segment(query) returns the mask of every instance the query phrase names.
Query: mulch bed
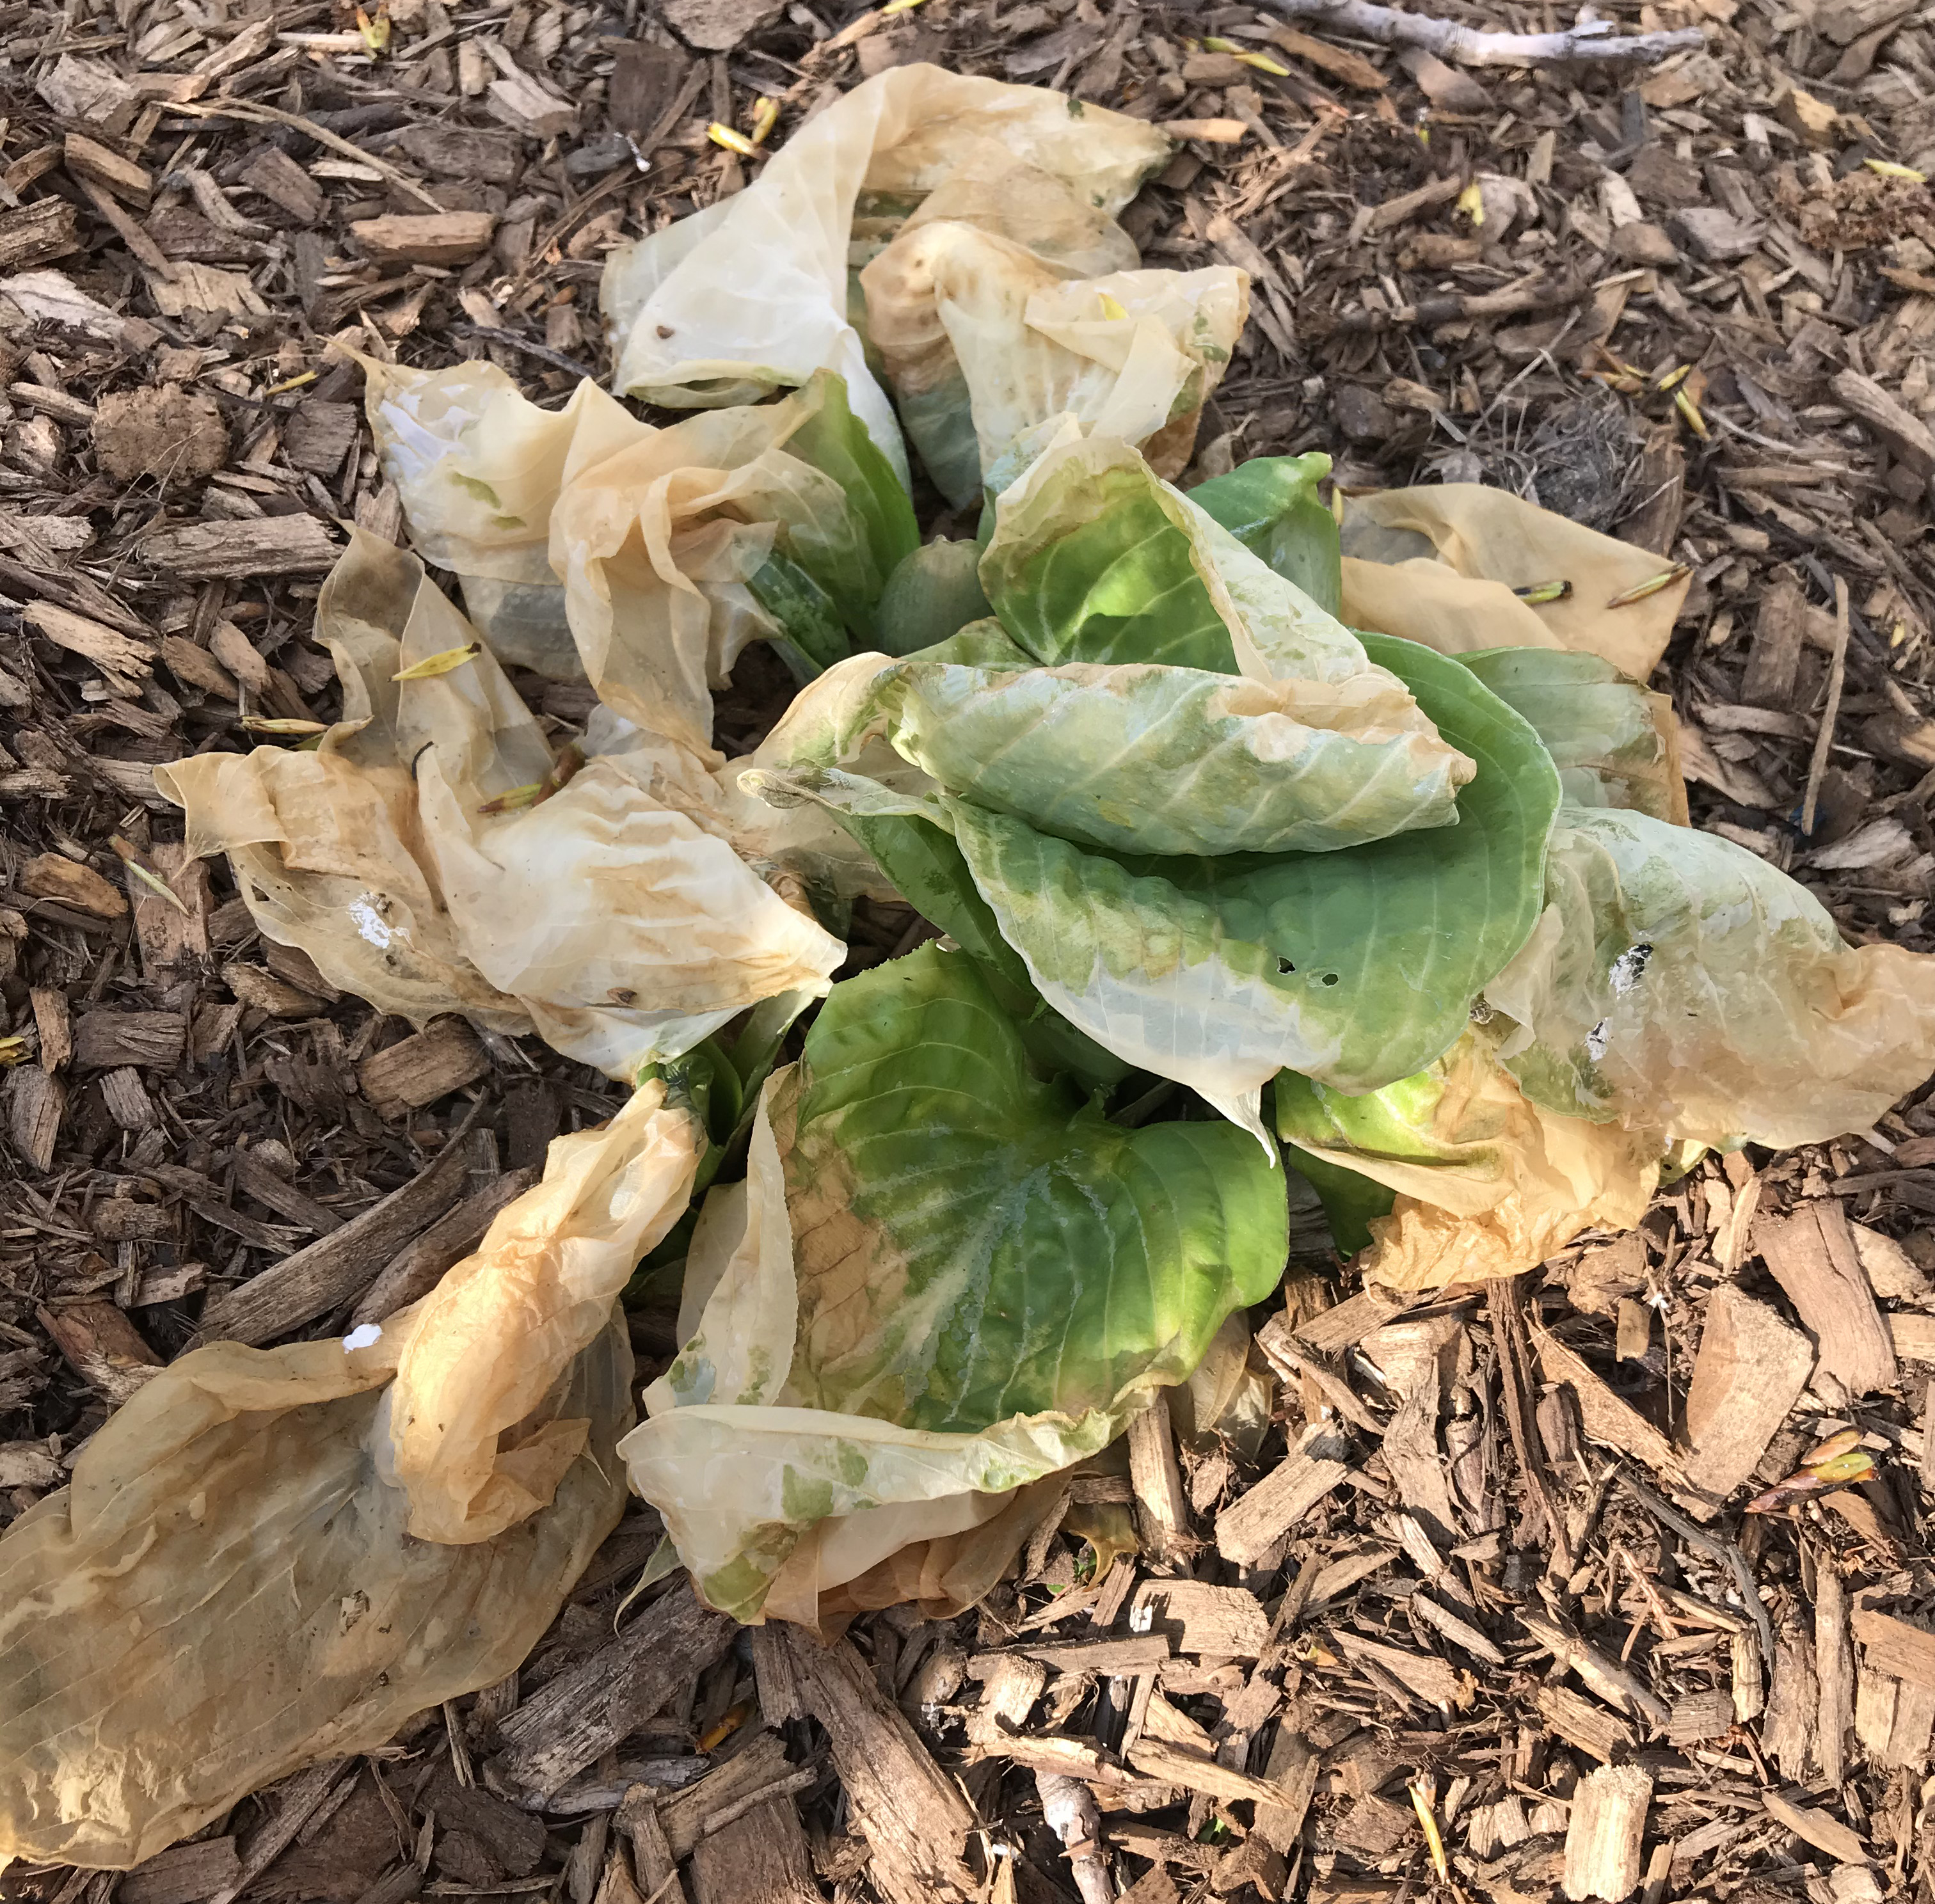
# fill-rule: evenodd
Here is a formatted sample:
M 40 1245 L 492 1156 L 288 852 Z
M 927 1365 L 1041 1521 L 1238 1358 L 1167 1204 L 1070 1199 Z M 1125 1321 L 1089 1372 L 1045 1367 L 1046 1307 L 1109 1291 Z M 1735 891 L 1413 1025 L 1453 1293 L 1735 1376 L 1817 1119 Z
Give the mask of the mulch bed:
M 1190 140 L 1125 218 L 1151 264 L 1249 269 L 1254 316 L 1200 438 L 1200 475 L 1256 453 L 1328 449 L 1345 485 L 1487 481 L 1691 565 L 1693 587 L 1656 686 L 1674 701 L 1695 820 L 1793 872 L 1851 939 L 1930 950 L 1935 223 L 1935 39 L 1902 0 L 1716 0 L 1607 9 L 1628 27 L 1703 26 L 1707 47 L 1653 69 L 1455 70 L 1251 8 L 938 1 L 892 15 L 745 0 L 539 6 L 393 0 L 384 50 L 331 2 L 71 0 L 0 8 L 0 1042 L 14 1064 L 0 1092 L 0 1525 L 55 1486 L 109 1411 L 189 1344 L 204 1303 L 343 1226 L 459 1145 L 438 1215 L 614 1109 L 619 1088 L 539 1045 L 381 1018 L 255 931 L 221 863 L 183 876 L 180 815 L 155 792 L 155 763 L 251 741 L 242 717 L 330 718 L 334 674 L 308 631 L 345 521 L 396 533 L 343 341 L 424 367 L 489 355 L 543 400 L 605 368 L 595 287 L 605 250 L 740 188 L 751 164 L 706 137 L 779 99 L 777 139 L 859 77 L 917 59 L 1070 91 L 1152 119 L 1231 122 L 1239 140 Z M 612 1625 L 658 1528 L 635 1511 L 515 1680 L 426 1715 L 381 1755 L 305 1772 L 130 1875 L 16 1868 L 0 1897 L 50 1904 L 513 1896 L 580 1904 L 1072 1897 L 1078 1873 L 1043 1818 L 1040 1778 L 1072 1774 L 1096 1793 L 1109 1878 L 1133 1899 L 1689 1896 L 1843 1903 L 1927 1893 L 1935 1606 L 1925 1502 L 1935 1477 L 1935 1098 L 1840 1144 L 1704 1161 L 1623 1239 L 1588 1239 L 1517 1284 L 1403 1299 L 1355 1288 L 1309 1204 L 1281 1302 L 1252 1316 L 1275 1405 L 1262 1439 L 1197 1438 L 1148 1420 L 1115 1472 L 1085 1477 L 1013 1582 L 958 1621 L 868 1616 L 830 1651 L 774 1628 L 705 1648 L 669 1706 L 624 1706 L 628 1663 L 693 1631 L 676 1587 Z M 1842 1430 L 1873 1478 L 1745 1509 Z M 778 675 L 750 660 L 721 714 L 729 745 L 750 747 L 777 710 Z M 862 910 L 850 970 L 892 955 L 907 918 Z M 336 1322 L 387 1265 L 338 1245 Z M 521 680 L 560 735 L 584 719 L 585 694 Z M 1544 31 L 1551 9 L 1448 6 L 1471 25 Z M 194 894 L 184 917 L 122 866 L 132 859 Z M 641 1360 L 663 1363 L 670 1314 L 634 1317 Z M 1289 68 L 1280 77 L 1185 37 L 1216 35 Z M 533 1799 L 511 1773 L 539 1762 L 557 1781 Z M 1131 1519 L 1140 1554 L 1100 1552 Z

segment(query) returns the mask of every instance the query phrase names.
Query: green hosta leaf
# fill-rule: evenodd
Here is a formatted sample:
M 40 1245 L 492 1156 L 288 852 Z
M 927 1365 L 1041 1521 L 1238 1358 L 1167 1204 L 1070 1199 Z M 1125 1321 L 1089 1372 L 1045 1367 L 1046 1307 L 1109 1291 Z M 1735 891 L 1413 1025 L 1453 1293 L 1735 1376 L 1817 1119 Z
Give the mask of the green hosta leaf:
M 931 647 L 989 614 L 989 605 L 978 578 L 979 548 L 974 543 L 940 539 L 917 548 L 903 558 L 889 577 L 875 617 L 877 644 L 883 652 L 905 656 Z
M 1130 1075 L 1131 1068 L 1049 1009 L 1037 991 L 1021 957 L 1003 938 L 995 915 L 977 887 L 939 802 L 922 795 L 907 799 L 863 777 L 833 770 L 808 768 L 792 773 L 762 772 L 749 789 L 776 804 L 810 799 L 823 806 L 872 856 L 889 882 L 920 914 L 975 959 L 993 996 L 1017 1026 L 1037 1070 L 1045 1076 L 1067 1076 L 1088 1091 L 1112 1091 Z
M 1370 1246 L 1372 1240 L 1369 1224 L 1374 1220 L 1391 1214 L 1396 1195 L 1390 1189 L 1327 1159 L 1286 1144 L 1289 1163 L 1314 1189 L 1322 1205 L 1335 1247 L 1340 1254 L 1348 1257 Z
M 1300 457 L 1254 457 L 1187 492 L 1190 500 L 1329 614 L 1342 614 L 1342 572 L 1339 531 L 1335 519 L 1318 493 L 1318 484 L 1330 472 L 1331 459 L 1319 452 Z
M 687 1298 L 700 1312 L 678 1362 L 644 1396 L 650 1419 L 621 1445 L 635 1489 L 658 1509 L 708 1601 L 744 1619 L 756 1615 L 803 1537 L 861 1537 L 861 1523 L 892 1536 L 877 1551 L 973 1525 L 1003 1506 L 1001 1495 L 1100 1450 L 1154 1390 L 1185 1379 L 1234 1308 L 1262 1299 L 1281 1276 L 1287 1245 L 1284 1183 L 1238 1133 L 1212 1123 L 1113 1127 L 1066 1088 L 1032 1076 L 1018 1032 L 970 958 L 930 946 L 839 986 L 811 1031 L 797 1073 L 775 1081 L 753 1134 L 747 1183 L 714 1191 L 694 1239 Z
M 750 592 L 778 624 L 782 632 L 774 641 L 803 682 L 847 656 L 850 647 L 841 614 L 833 599 L 806 569 L 776 548 L 747 584 Z
M 1685 819 L 1684 799 L 1671 741 L 1671 705 L 1594 654 L 1553 649 L 1502 648 L 1460 656 L 1460 661 L 1535 726 L 1559 770 L 1568 804 L 1633 809 L 1663 819 Z
M 1459 794 L 1457 826 L 1380 840 L 1342 853 L 1128 861 L 1080 849 L 1007 817 L 950 801 L 953 828 L 977 885 L 1048 1004 L 1125 1062 L 1187 1084 L 1260 1137 L 1260 1087 L 1279 1069 L 1297 1070 L 1350 1091 L 1372 1091 L 1425 1067 L 1458 1037 L 1478 992 L 1525 942 L 1540 910 L 1546 841 L 1559 801 L 1556 773 L 1530 726 L 1455 662 L 1390 638 L 1366 638 L 1373 659 L 1402 675 L 1444 738 L 1478 763 L 1476 778 Z
M 1864 1128 L 1935 1067 L 1935 964 L 1892 944 L 1845 945 L 1831 916 L 1807 891 L 1764 861 L 1728 840 L 1633 812 L 1566 806 L 1560 813 L 1547 876 L 1547 913 L 1519 958 L 1486 988 L 1487 1000 L 1523 1027 L 1501 1051 L 1528 1097 L 1552 1110 L 1729 1148 L 1746 1139 L 1784 1147 Z
M 910 496 L 887 458 L 850 409 L 845 380 L 832 372 L 818 373 L 800 394 L 808 410 L 806 419 L 786 441 L 786 449 L 838 481 L 863 529 L 874 578 L 870 601 L 896 566 L 919 545 L 919 530 Z
M 1181 493 L 1157 478 L 1146 462 L 1126 445 L 1097 439 L 1055 442 L 998 497 L 995 527 L 981 562 L 981 582 L 1004 626 L 1038 662 L 1161 662 L 1218 672 L 1334 683 L 1372 671 L 1357 637 Z
M 1174 666 L 1083 665 L 1004 671 L 919 655 L 904 663 L 880 689 L 887 736 L 898 752 L 953 793 L 1067 840 L 1116 850 L 1166 855 L 1220 855 L 1237 852 L 1327 851 L 1456 820 L 1454 796 L 1471 764 L 1420 725 L 1392 732 L 1376 717 L 1357 723 L 1346 692 L 1309 683 L 1261 682 Z
M 1262 1299 L 1280 1277 L 1287 1244 L 1282 1182 L 1236 1132 L 1212 1123 L 1158 1124 L 1128 1131 L 1109 1124 L 1064 1087 L 1037 1080 L 1014 1027 L 970 961 L 930 947 L 837 987 L 807 1038 L 788 1184 L 798 1257 L 801 1327 L 789 1390 L 804 1405 L 871 1414 L 934 1432 L 974 1432 L 1010 1415 L 1109 1408 L 1130 1388 L 1185 1377 L 1230 1309 Z

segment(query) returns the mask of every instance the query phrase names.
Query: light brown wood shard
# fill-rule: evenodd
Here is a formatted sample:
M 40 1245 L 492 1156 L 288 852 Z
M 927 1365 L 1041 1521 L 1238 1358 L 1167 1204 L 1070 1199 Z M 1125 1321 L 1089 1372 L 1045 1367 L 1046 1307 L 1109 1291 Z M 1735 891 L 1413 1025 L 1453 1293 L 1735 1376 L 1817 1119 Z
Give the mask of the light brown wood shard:
M 1540 1715 L 1551 1732 L 1603 1763 L 1610 1763 L 1618 1752 L 1630 1750 L 1636 1742 L 1632 1727 L 1604 1707 L 1564 1687 L 1549 1684 L 1538 1688 L 1533 1697 Z
M 1595 1898 L 1618 1904 L 1635 1890 L 1641 1878 L 1642 1842 L 1653 1787 L 1650 1776 L 1635 1766 L 1602 1766 L 1584 1779 L 1574 1794 L 1565 1840 L 1563 1887 L 1566 1897 L 1576 1902 Z
M 1348 1470 L 1349 1444 L 1339 1434 L 1320 1430 L 1308 1438 L 1269 1474 L 1218 1514 L 1215 1527 L 1216 1544 L 1222 1557 L 1241 1566 L 1254 1564 L 1306 1513 L 1342 1480 Z
M 14 1067 L 6 1082 L 8 1133 L 14 1146 L 36 1171 L 44 1172 L 51 1168 L 65 1103 L 65 1088 L 59 1079 L 39 1065 L 27 1064 Z
M 1269 1802 L 1259 1801 L 1254 1815 L 1254 1832 L 1281 1854 L 1288 1857 L 1298 1842 L 1321 1767 L 1321 1754 L 1286 1719 L 1279 1724 L 1265 1768 L 1265 1779 L 1276 1788 L 1280 1796 Z
M 1897 1373 L 1893 1347 L 1838 1199 L 1826 1198 L 1804 1204 L 1785 1218 L 1763 1220 L 1755 1225 L 1752 1242 L 1770 1272 L 1792 1302 L 1804 1324 L 1818 1339 L 1818 1371 L 1834 1376 L 1852 1397 L 1894 1384 Z
M 1346 1656 L 1357 1661 L 1369 1661 L 1392 1675 L 1408 1691 L 1441 1709 L 1463 1710 L 1472 1703 L 1477 1684 L 1472 1676 L 1432 1656 L 1377 1643 L 1346 1631 L 1339 1631 L 1333 1637 Z
M 379 264 L 415 264 L 449 266 L 466 264 L 480 255 L 489 245 L 497 223 L 494 214 L 481 212 L 452 212 L 433 214 L 388 214 L 352 223 L 349 231 L 366 255 Z
M 766 1801 L 723 1826 L 694 1847 L 691 1865 L 694 1904 L 822 1904 L 823 1894 L 814 1879 L 809 1851 L 792 1800 L 789 1797 Z
M 122 682 L 138 692 L 139 684 L 152 673 L 155 647 L 50 602 L 29 602 L 21 611 L 23 622 L 38 635 L 99 666 L 113 682 Z
M 263 575 L 323 575 L 334 565 L 340 548 L 325 525 L 315 517 L 305 514 L 255 519 L 186 523 L 165 527 L 149 533 L 138 545 L 140 558 L 157 569 L 189 579 L 245 579 Z
M 481 1076 L 490 1070 L 490 1061 L 478 1038 L 460 1018 L 446 1018 L 365 1060 L 357 1073 L 363 1094 L 382 1116 L 394 1121 L 409 1109 L 424 1107 Z
M 729 1619 L 700 1606 L 689 1583 L 681 1583 L 638 1616 L 623 1633 L 583 1663 L 548 1682 L 501 1723 L 499 1734 L 505 1747 L 494 1767 L 505 1785 L 516 1791 L 550 1794 L 660 1709 L 672 1695 L 726 1652 L 738 1630 Z
M 1158 1393 L 1147 1407 L 1129 1421 L 1127 1435 L 1131 1482 L 1136 1498 L 1136 1519 L 1144 1553 L 1152 1563 L 1159 1566 L 1187 1559 L 1197 1545 L 1189 1533 L 1188 1507 L 1178 1465 L 1167 1391 Z
M 39 1321 L 66 1360 L 88 1384 L 115 1405 L 124 1402 L 158 1371 L 162 1362 L 120 1309 L 105 1300 L 89 1300 L 53 1309 L 42 1305 L 37 1311 Z
M 905 1717 L 881 1691 L 871 1670 L 848 1641 L 823 1649 L 803 1633 L 788 1633 L 809 1710 L 829 1734 L 833 1762 L 846 1791 L 851 1818 L 872 1849 L 868 1881 L 888 1904 L 958 1904 L 978 1894 L 978 1881 L 963 1860 L 963 1848 L 975 1817 L 955 1782 L 937 1764 Z
M 228 1836 L 172 1847 L 129 1870 L 116 1887 L 116 1897 L 127 1904 L 195 1904 L 238 1878 L 241 1867 L 234 1836 Z
M 1571 1387 L 1577 1399 L 1581 1424 L 1588 1438 L 1635 1457 L 1660 1475 L 1677 1476 L 1680 1459 L 1667 1436 L 1618 1396 L 1581 1359 L 1550 1335 L 1541 1332 L 1535 1338 L 1542 1371 L 1547 1380 Z
M 1242 1589 L 1217 1586 L 1194 1580 L 1145 1581 L 1137 1590 L 1131 1603 L 1131 1630 L 1166 1640 L 1176 1652 L 1216 1658 L 1256 1659 L 1267 1638 L 1269 1621 L 1257 1597 Z
M 1787 1779 L 1796 1779 L 1804 1775 L 1810 1755 L 1817 1697 L 1811 1642 L 1799 1629 L 1783 1628 L 1777 1640 L 1767 1703 L 1761 1734 L 1764 1752 Z
M 1130 1749 L 1127 1755 L 1134 1768 L 1151 1779 L 1227 1801 L 1249 1800 L 1266 1804 L 1279 1803 L 1283 1795 L 1278 1785 L 1222 1765 L 1196 1752 L 1165 1741 L 1145 1738 Z
M 1843 1864 L 1866 1862 L 1869 1855 L 1864 1842 L 1852 1829 L 1821 1809 L 1801 1803 L 1774 1790 L 1763 1791 L 1762 1801 L 1768 1813 L 1810 1844 Z
M 1573 1670 L 1595 1693 L 1629 1715 L 1643 1718 L 1655 1727 L 1664 1727 L 1668 1717 L 1668 1707 L 1627 1667 L 1545 1617 L 1521 1610 L 1519 1622 L 1533 1638 L 1550 1651 L 1560 1664 Z
M 1858 1605 L 1852 1615 L 1852 1634 L 1862 1648 L 1864 1663 L 1870 1670 L 1902 1679 L 1924 1689 L 1935 1691 L 1935 1635 L 1890 1614 Z
M 1689 1450 L 1683 1462 L 1687 1483 L 1707 1498 L 1692 1510 L 1706 1518 L 1752 1474 L 1812 1373 L 1815 1352 L 1806 1336 L 1784 1323 L 1775 1311 L 1726 1283 L 1714 1289 L 1686 1398 L 1686 1420 Z
M 1816 1575 L 1814 1655 L 1819 1694 L 1816 1749 L 1822 1775 L 1831 1785 L 1840 1785 L 1845 1766 L 1845 1737 L 1852 1722 L 1853 1673 L 1849 1637 L 1849 1616 L 1846 1585 L 1831 1554 L 1817 1552 Z
M 116 919 L 128 912 L 128 903 L 122 892 L 94 870 L 57 852 L 47 852 L 26 861 L 18 876 L 19 890 L 32 897 L 46 898 L 98 919 Z
M 478 1246 L 497 1213 L 538 1181 L 541 1172 L 535 1166 L 509 1172 L 457 1204 L 389 1261 L 352 1313 L 351 1326 L 381 1321 L 429 1293 L 446 1271 Z

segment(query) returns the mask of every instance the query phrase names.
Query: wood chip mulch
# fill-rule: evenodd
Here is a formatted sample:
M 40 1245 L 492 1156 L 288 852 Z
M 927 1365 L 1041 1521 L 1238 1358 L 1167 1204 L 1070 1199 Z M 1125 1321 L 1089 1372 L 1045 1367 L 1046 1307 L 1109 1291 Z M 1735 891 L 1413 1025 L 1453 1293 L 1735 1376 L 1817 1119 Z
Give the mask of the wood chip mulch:
M 1345 484 L 1489 481 L 1692 565 L 1696 578 L 1666 664 L 1696 819 L 1801 878 L 1852 939 L 1932 949 L 1935 197 L 1935 33 L 1908 0 L 1714 0 L 1601 8 L 1625 29 L 1702 26 L 1707 47 L 1650 71 L 1455 69 L 1245 7 L 940 0 L 889 16 L 802 0 L 466 5 L 397 0 L 365 30 L 333 0 L 73 0 L 0 6 L 0 1525 L 57 1486 L 106 1414 L 189 1343 L 204 1308 L 300 1252 L 252 1340 L 346 1323 L 379 1275 L 431 1276 L 466 1250 L 554 1135 L 610 1114 L 617 1087 L 525 1042 L 384 1019 L 255 931 L 222 864 L 189 866 L 155 764 L 248 741 L 240 714 L 328 719 L 334 680 L 309 629 L 345 521 L 398 533 L 360 410 L 361 377 L 328 340 L 427 367 L 488 354 L 543 400 L 605 368 L 595 285 L 607 249 L 739 188 L 750 165 L 706 137 L 777 98 L 780 141 L 829 94 L 896 63 L 929 59 L 1241 137 L 1189 142 L 1126 217 L 1151 263 L 1241 264 L 1256 278 L 1255 317 L 1203 433 L 1198 474 L 1253 454 L 1327 448 Z M 0 1880 L 9 1904 L 402 1904 L 419 1896 L 633 1904 L 1124 1898 L 1734 1899 L 1838 1904 L 1935 1893 L 1928 1776 L 1935 1725 L 1935 1097 L 1843 1144 L 1706 1161 L 1623 1239 L 1588 1239 L 1517 1284 L 1403 1299 L 1354 1287 L 1308 1208 L 1282 1300 L 1253 1316 L 1269 1418 L 1228 1441 L 1145 1417 L 1117 1473 L 1082 1478 L 1013 1583 L 956 1621 L 871 1615 L 829 1649 L 778 1626 L 714 1643 L 681 1586 L 613 1622 L 659 1531 L 641 1509 L 624 1522 L 519 1676 L 424 1717 L 382 1754 L 306 1771 L 128 1875 L 17 1867 Z M 1833 1438 L 1872 1456 L 1872 1479 L 1746 1509 Z M 1043 1805 L 1071 1776 L 1100 1812 L 1072 1859 Z M 585 718 L 584 694 L 522 680 L 560 736 Z M 1550 9 L 1440 8 L 1473 26 L 1544 31 Z M 889 955 L 906 922 L 886 913 L 857 930 L 855 967 Z M 721 728 L 757 738 L 757 668 Z M 1287 77 L 1191 44 L 1208 35 L 1269 53 Z M 663 1362 L 669 1316 L 634 1318 L 642 1359 Z M 130 858 L 173 882 L 184 913 L 123 869 Z

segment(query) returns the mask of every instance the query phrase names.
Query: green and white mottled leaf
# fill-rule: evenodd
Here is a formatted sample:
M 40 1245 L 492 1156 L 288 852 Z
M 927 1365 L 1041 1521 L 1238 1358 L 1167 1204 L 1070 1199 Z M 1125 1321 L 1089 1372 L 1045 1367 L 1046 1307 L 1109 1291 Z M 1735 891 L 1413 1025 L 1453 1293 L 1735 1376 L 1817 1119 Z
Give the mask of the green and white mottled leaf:
M 1329 457 L 1315 452 L 1300 457 L 1253 457 L 1188 491 L 1189 499 L 1328 614 L 1342 613 L 1342 566 L 1338 526 L 1317 487 L 1332 468 Z
M 1355 723 L 1351 686 L 1255 680 L 1173 666 L 1076 665 L 1004 671 L 916 656 L 881 687 L 888 738 L 901 755 L 959 797 L 1078 843 L 1143 854 L 1218 855 L 1237 852 L 1330 851 L 1410 830 L 1454 823 L 1456 789 L 1472 772 L 1470 762 L 1427 729 Z
M 1230 1312 L 1263 1298 L 1281 1274 L 1287 1240 L 1283 1181 L 1238 1132 L 1211 1122 L 1113 1127 L 1065 1086 L 1034 1076 L 1022 1039 L 971 958 L 930 946 L 839 986 L 811 1030 L 798 1073 L 768 1088 L 771 1151 L 756 1139 L 748 1211 L 770 1211 L 773 1158 L 783 1163 L 792 1254 L 790 1288 L 777 1266 L 778 1236 L 762 1215 L 714 1287 L 695 1341 L 646 1399 L 652 1418 L 623 1445 L 635 1487 L 660 1511 L 708 1599 L 745 1618 L 757 1611 L 773 1577 L 808 1528 L 832 1516 L 1017 1487 L 1103 1446 L 1152 1390 L 1185 1379 Z M 776 1395 L 765 1374 L 791 1307 L 790 1371 Z
M 949 802 L 954 831 L 979 888 L 1046 1003 L 1125 1063 L 1185 1083 L 1262 1139 L 1259 1091 L 1281 1068 L 1306 1073 L 1348 1091 L 1372 1091 L 1425 1067 L 1458 1037 L 1478 994 L 1523 945 L 1539 913 L 1546 841 L 1559 799 L 1556 771 L 1529 726 L 1455 662 L 1389 638 L 1369 637 L 1371 654 L 1404 676 L 1442 736 L 1478 763 L 1476 777 L 1459 795 L 1457 826 L 1398 835 L 1339 853 L 1129 861 L 1087 851 L 962 801 Z
M 1867 1128 L 1903 1094 L 1924 1082 L 1935 1043 L 1935 963 L 1888 943 L 1848 947 L 1825 909 L 1803 887 L 1758 856 L 1726 840 L 1633 812 L 1567 806 L 1561 810 L 1546 876 L 1547 908 L 1537 931 L 1511 965 L 1486 986 L 1487 1000 L 1521 1027 L 1501 1052 L 1529 1098 L 1565 1116 L 1607 1121 L 1727 1148 L 1748 1140 L 1784 1148 Z

